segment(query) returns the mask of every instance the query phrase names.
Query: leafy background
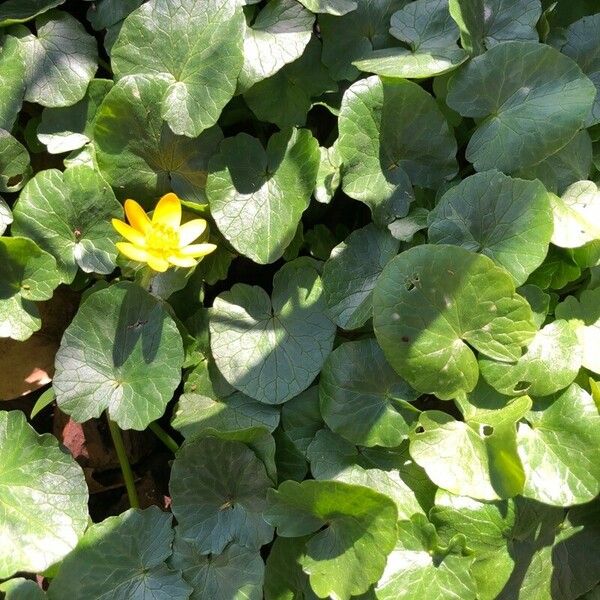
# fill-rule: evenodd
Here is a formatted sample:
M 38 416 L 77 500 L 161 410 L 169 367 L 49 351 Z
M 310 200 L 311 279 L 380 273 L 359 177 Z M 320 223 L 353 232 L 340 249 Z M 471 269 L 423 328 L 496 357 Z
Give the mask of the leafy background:
M 600 14 L 595 0 L 147 0 L 5 0 L 0 6 L 0 394 L 0 591 L 9 600 L 116 598 L 222 600 L 447 600 L 592 600 L 600 596 L 600 190 Z M 217 251 L 193 269 L 170 269 L 143 290 L 139 267 L 117 255 L 110 219 L 123 216 L 122 200 L 132 197 L 150 210 L 170 190 L 182 197 L 187 218 L 207 218 Z M 129 508 L 103 411 L 123 430 L 142 508 Z

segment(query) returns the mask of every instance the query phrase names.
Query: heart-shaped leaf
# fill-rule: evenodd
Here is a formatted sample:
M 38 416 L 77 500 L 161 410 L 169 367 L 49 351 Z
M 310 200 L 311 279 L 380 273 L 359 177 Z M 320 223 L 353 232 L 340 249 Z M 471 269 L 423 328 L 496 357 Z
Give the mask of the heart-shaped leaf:
M 387 556 L 395 544 L 397 511 L 391 499 L 368 488 L 339 482 L 309 480 L 301 483 L 287 481 L 269 493 L 265 519 L 277 528 L 277 533 L 284 537 L 295 537 L 315 533 L 307 542 L 305 554 L 300 558 L 303 571 L 309 575 L 310 583 L 317 596 L 324 598 L 330 595 L 341 600 L 348 600 L 353 595 L 364 593 L 382 575 Z
M 122 218 L 123 211 L 110 187 L 97 172 L 86 166 L 75 166 L 63 172 L 53 169 L 40 172 L 29 182 L 21 194 L 15 208 L 12 232 L 17 235 L 26 236 L 35 241 L 40 247 L 53 255 L 57 261 L 59 275 L 64 282 L 71 283 L 80 267 L 85 272 L 109 274 L 114 270 L 117 253 L 114 244 L 115 235 L 110 222 L 111 217 Z
M 2 237 L 0 243 L 0 337 L 8 337 L 21 341 L 26 340 L 41 327 L 41 320 L 35 302 L 51 299 L 54 289 L 61 283 L 55 260 L 51 255 L 43 251 L 31 240 L 18 237 Z
M 160 301 L 136 284 L 129 282 L 122 282 L 93 293 L 86 299 L 64 334 L 56 359 L 56 371 L 53 384 L 59 408 L 80 423 L 100 415 L 104 409 L 122 429 L 144 429 L 153 421 L 161 417 L 181 378 L 181 368 L 183 361 L 183 345 L 177 326 Z
M 229 291 L 219 295 L 215 300 L 210 321 L 211 349 L 217 365 L 228 382 L 246 395 L 268 404 L 279 404 L 297 395 L 310 385 L 319 372 L 333 345 L 335 326 L 328 318 L 323 297 L 321 280 L 313 267 L 299 259 L 282 267 L 275 276 L 271 299 L 260 287 L 237 284 Z
M 76 600 L 86 600 L 109 596 L 116 600 L 129 600 L 133 598 L 163 600 L 184 600 L 189 598 L 191 589 L 182 578 L 180 573 L 172 570 L 164 563 L 171 554 L 171 545 L 173 540 L 172 517 L 154 505 L 145 510 L 131 509 L 117 516 L 113 516 L 89 528 L 74 551 L 64 560 L 47 593 L 50 600 L 61 600 L 67 596 Z
M 371 224 L 352 232 L 345 241 L 335 247 L 323 268 L 323 282 L 324 294 L 331 317 L 340 328 L 351 330 L 363 326 L 372 316 L 372 296 L 376 280 L 387 263 L 398 253 L 399 243 L 387 232 Z
M 334 431 L 353 443 L 365 446 L 374 446 L 397 447 L 408 437 L 409 426 L 418 418 L 419 411 L 409 404 L 419 396 L 389 365 L 376 341 L 372 338 L 343 344 L 331 353 L 322 369 L 319 386 L 321 409 L 325 423 Z
M 514 179 L 497 171 L 489 171 L 470 176 L 446 192 L 430 215 L 428 236 L 430 243 L 455 244 L 490 257 L 509 272 L 520 286 L 528 277 L 545 259 L 553 230 L 552 210 L 548 193 L 539 182 Z
M 280 258 L 293 238 L 302 214 L 308 206 L 315 185 L 320 156 L 318 142 L 307 129 L 289 129 L 273 134 L 265 151 L 259 140 L 243 133 L 221 142 L 219 154 L 211 160 L 206 192 L 210 203 L 212 215 L 220 231 L 237 250 L 260 264 L 271 263 Z
M 193 540 L 198 552 L 205 554 L 222 552 L 230 542 L 256 550 L 272 540 L 273 528 L 262 519 L 262 512 L 266 505 L 267 490 L 273 485 L 268 476 L 264 465 L 250 448 L 242 443 L 210 437 L 192 439 L 181 447 L 173 464 L 169 486 L 172 498 L 172 510 L 178 522 L 178 531 L 181 536 Z
M 456 246 L 436 245 L 421 245 L 404 252 L 389 262 L 378 279 L 373 296 L 375 334 L 390 364 L 413 387 L 422 393 L 433 393 L 442 399 L 451 399 L 461 392 L 469 392 L 476 386 L 479 373 L 476 357 L 471 347 L 496 360 L 507 362 L 517 360 L 521 354 L 521 348 L 533 338 L 536 328 L 529 303 L 516 293 L 512 277 L 487 257 Z
M 22 411 L 2 411 L 0 417 L 0 537 L 3 550 L 0 554 L 0 578 L 8 578 L 18 571 L 40 572 L 59 561 L 73 549 L 86 528 L 88 520 L 87 504 L 88 494 L 83 471 L 71 456 L 60 449 L 56 438 L 48 434 L 38 435 L 28 423 Z
M 472 60 L 462 69 L 454 74 L 449 82 L 447 100 L 449 106 L 464 116 L 478 119 L 480 123 L 468 143 L 466 156 L 478 172 L 495 168 L 508 173 L 536 164 L 557 151 L 571 139 L 584 124 L 590 112 L 596 93 L 594 85 L 581 71 L 575 62 L 547 45 L 531 42 L 511 41 L 496 46 Z
M 93 132 L 98 164 L 101 173 L 113 187 L 119 198 L 134 197 L 151 206 L 150 201 L 172 191 L 185 200 L 205 204 L 206 200 L 204 191 L 208 168 L 208 160 L 216 150 L 223 136 L 218 127 L 208 130 L 195 139 L 175 135 L 164 122 L 159 110 L 164 91 L 165 82 L 157 78 L 136 77 L 123 79 L 111 89 L 98 109 Z
M 158 112 L 175 134 L 195 137 L 215 124 L 224 106 L 233 96 L 243 60 L 242 47 L 244 16 L 237 2 L 229 0 L 150 0 L 133 12 L 125 19 L 118 38 L 111 50 L 112 65 L 117 78 L 133 75 L 144 75 L 162 79 L 165 84 L 155 99 Z

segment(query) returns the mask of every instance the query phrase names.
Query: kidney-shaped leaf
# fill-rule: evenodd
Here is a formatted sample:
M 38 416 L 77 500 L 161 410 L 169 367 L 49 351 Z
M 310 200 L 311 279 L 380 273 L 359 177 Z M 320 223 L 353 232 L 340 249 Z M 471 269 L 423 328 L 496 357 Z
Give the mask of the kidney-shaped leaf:
M 85 300 L 63 337 L 56 359 L 56 372 L 53 384 L 58 406 L 76 421 L 81 422 L 100 415 L 103 410 L 123 429 L 145 429 L 149 423 L 161 417 L 181 378 L 181 367 L 183 363 L 183 344 L 177 327 L 160 301 L 136 284 L 129 282 L 122 282 L 95 292 Z
M 320 159 L 318 142 L 308 130 L 287 129 L 271 136 L 265 151 L 259 140 L 244 133 L 224 140 L 220 146 L 220 153 L 211 160 L 206 192 L 210 203 L 212 215 L 220 231 L 237 250 L 260 264 L 271 263 L 280 258 L 293 238 L 302 214 L 308 206 L 315 185 Z
M 187 441 L 179 451 L 173 464 L 169 486 L 172 498 L 172 510 L 178 522 L 179 534 L 192 540 L 201 554 L 221 553 L 232 540 L 240 545 L 257 550 L 272 539 L 273 529 L 262 519 L 262 512 L 265 507 L 267 490 L 273 485 L 268 476 L 264 465 L 252 450 L 242 443 L 209 437 Z
M 211 349 L 217 365 L 228 382 L 245 394 L 268 404 L 279 404 L 294 397 L 308 387 L 318 374 L 333 345 L 335 326 L 328 318 L 320 279 L 314 268 L 300 259 L 282 267 L 275 276 L 272 297 L 259 287 L 236 283 L 230 291 L 219 295 L 215 300 L 210 321 Z
M 263 582 L 265 566 L 259 551 L 251 549 L 235 544 L 231 544 L 220 554 L 211 556 L 201 553 L 196 543 L 177 534 L 175 540 L 170 565 L 181 572 L 184 580 L 190 584 L 193 590 L 189 600 L 263 600 Z
M 372 338 L 343 344 L 331 353 L 322 369 L 319 386 L 321 409 L 325 423 L 334 431 L 353 443 L 365 446 L 374 446 L 397 447 L 408 437 L 409 426 L 418 418 L 418 410 L 409 404 L 419 396 L 389 365 L 376 341 Z
M 438 245 L 421 245 L 404 252 L 388 263 L 377 281 L 373 298 L 375 334 L 390 364 L 413 387 L 422 393 L 433 393 L 443 399 L 451 399 L 458 393 L 471 391 L 476 385 L 479 372 L 476 358 L 471 346 L 483 354 L 500 361 L 514 361 L 520 357 L 522 347 L 533 338 L 536 328 L 530 306 L 515 290 L 513 279 L 505 270 L 495 265 L 491 259 L 456 246 Z
M 82 24 L 69 14 L 61 11 L 54 11 L 41 15 L 35 22 L 36 35 L 24 26 L 17 26 L 12 33 L 19 38 L 26 64 L 26 85 L 25 100 L 38 103 L 46 107 L 68 106 L 82 99 L 97 69 L 97 47 L 96 40 L 86 32 Z
M 60 277 L 64 282 L 69 283 L 73 280 L 79 267 L 85 272 L 109 274 L 114 270 L 117 253 L 113 243 L 114 234 L 110 221 L 112 217 L 122 218 L 123 212 L 110 187 L 97 172 L 86 166 L 74 166 L 63 172 L 53 169 L 39 172 L 24 188 L 14 209 L 14 221 L 12 232 L 32 239 L 43 249 L 52 254 L 56 258 Z
M 160 96 L 156 99 L 161 115 L 176 134 L 196 137 L 204 130 L 215 124 L 224 106 L 233 96 L 243 60 L 242 47 L 244 17 L 239 3 L 232 0 L 151 0 L 132 12 L 125 20 L 111 52 L 112 64 L 117 78 L 133 75 L 147 75 L 163 79 L 166 83 Z
M 399 242 L 387 232 L 370 223 L 363 228 L 352 232 L 345 241 L 335 247 L 323 268 L 323 288 L 330 315 L 339 327 L 350 330 L 363 326 L 372 316 L 372 295 L 376 280 L 385 266 L 398 252 Z
M 54 290 L 60 283 L 60 278 L 56 268 L 56 261 L 52 256 L 38 247 L 31 239 L 16 237 L 2 237 L 0 241 L 0 338 L 8 337 L 21 341 L 25 340 L 41 327 L 41 321 L 35 301 L 50 300 Z
M 480 171 L 496 168 L 509 173 L 536 164 L 557 151 L 571 140 L 584 124 L 590 112 L 596 93 L 594 85 L 581 71 L 575 62 L 549 46 L 532 42 L 515 41 L 497 45 L 482 55 L 475 58 L 453 75 L 449 83 L 447 101 L 449 106 L 464 116 L 481 120 L 467 146 L 466 157 Z
M 597 459 L 600 452 L 600 415 L 592 397 L 574 383 L 566 390 L 556 395 L 536 401 L 526 417 L 527 423 L 521 423 L 518 432 L 518 449 L 526 474 L 523 496 L 551 505 L 564 506 L 589 502 L 600 493 L 600 464 Z
M 487 255 L 513 275 L 517 285 L 523 284 L 527 278 L 545 259 L 553 230 L 553 215 L 548 193 L 539 182 L 512 178 L 497 171 L 488 171 L 470 176 L 445 193 L 429 217 L 429 241 L 433 243 L 454 244 Z
M 171 554 L 171 546 L 173 539 L 172 516 L 153 506 L 145 510 L 131 509 L 117 516 L 113 516 L 89 528 L 74 551 L 64 560 L 48 591 L 49 600 L 62 600 L 67 597 L 79 600 L 108 597 L 118 600 L 186 600 L 190 594 L 190 588 L 182 578 L 180 573 L 172 570 L 164 563 Z
M 206 182 L 209 158 L 214 154 L 223 135 L 217 126 L 205 132 L 195 139 L 175 135 L 162 119 L 159 108 L 165 85 L 164 81 L 157 78 L 136 77 L 123 79 L 108 93 L 98 110 L 93 133 L 99 169 L 120 198 L 132 197 L 143 202 L 157 199 L 164 194 L 173 191 L 185 200 L 206 203 L 204 189 Z
M 88 517 L 87 506 L 88 494 L 83 472 L 71 456 L 60 449 L 56 438 L 48 434 L 38 435 L 28 423 L 22 411 L 4 411 L 0 412 L 0 541 L 0 578 L 8 578 L 18 571 L 39 572 L 60 560 L 74 548 L 87 525 Z
M 372 51 L 353 63 L 361 70 L 391 77 L 408 78 L 426 78 L 453 70 L 468 58 L 468 54 L 456 44 L 460 33 L 458 27 L 451 17 L 448 8 L 448 0 L 415 0 L 392 15 L 390 34 L 409 46 Z
M 396 543 L 396 528 L 397 510 L 392 500 L 386 496 L 365 487 L 340 482 L 308 480 L 301 483 L 287 481 L 269 493 L 265 519 L 277 528 L 277 533 L 284 537 L 295 537 L 315 533 L 306 543 L 306 553 L 299 559 L 314 591 L 321 598 L 332 596 L 341 600 L 348 600 L 351 596 L 366 592 L 371 584 L 377 581 L 383 572 L 387 556 Z
M 365 203 L 371 208 L 375 221 L 385 225 L 407 214 L 412 195 L 411 183 L 423 187 L 436 187 L 456 173 L 456 142 L 434 99 L 420 85 L 401 79 L 384 79 L 374 76 L 356 82 L 344 93 L 339 118 L 339 136 L 337 147 L 343 163 L 343 191 L 351 197 Z

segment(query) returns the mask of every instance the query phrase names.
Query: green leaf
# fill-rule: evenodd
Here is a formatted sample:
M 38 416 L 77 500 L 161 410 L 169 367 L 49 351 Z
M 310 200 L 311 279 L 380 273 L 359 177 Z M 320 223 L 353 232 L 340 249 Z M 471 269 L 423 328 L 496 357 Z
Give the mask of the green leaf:
M 442 546 L 434 527 L 424 515 L 416 515 L 409 521 L 400 521 L 398 525 L 398 541 L 394 550 L 389 556 L 385 571 L 375 590 L 376 600 L 421 600 L 422 598 L 441 599 L 459 598 L 463 600 L 474 600 L 478 597 L 475 583 L 469 570 L 474 558 L 467 556 L 462 556 L 458 548 Z
M 215 124 L 223 108 L 234 94 L 243 59 L 242 46 L 244 19 L 241 7 L 230 0 L 151 0 L 133 12 L 125 19 L 118 38 L 111 50 L 112 65 L 117 79 L 130 75 L 142 75 L 160 78 L 165 84 L 155 99 L 161 115 L 175 134 L 195 137 Z
M 556 506 L 566 506 L 588 502 L 597 496 L 600 491 L 600 467 L 597 458 L 600 447 L 600 416 L 592 397 L 574 383 L 566 390 L 554 396 L 537 400 L 526 418 L 528 423 L 521 423 L 518 432 L 518 446 L 526 477 L 523 496 Z
M 591 181 L 580 181 L 572 184 L 565 190 L 561 198 L 551 196 L 554 219 L 554 232 L 552 238 L 552 243 L 563 248 L 575 248 L 580 247 L 589 242 L 600 238 L 600 192 L 596 184 Z
M 264 563 L 259 552 L 236 544 L 231 544 L 219 555 L 204 555 L 193 541 L 176 535 L 170 564 L 174 569 L 181 571 L 183 578 L 193 589 L 190 600 L 263 600 L 262 589 L 264 574 Z
M 413 193 L 410 184 L 435 188 L 456 174 L 456 142 L 434 99 L 417 84 L 404 80 L 383 80 L 375 76 L 355 82 L 344 94 L 339 119 L 339 137 L 337 147 L 344 166 L 343 189 L 346 194 L 367 204 L 371 209 L 376 223 L 386 225 L 397 218 L 406 216 Z
M 87 17 L 94 30 L 99 31 L 113 26 L 121 21 L 142 4 L 143 0 L 99 0 L 91 5 L 87 12 Z
M 81 148 L 91 140 L 92 134 L 93 119 L 101 102 L 113 85 L 112 81 L 103 79 L 94 79 L 90 83 L 83 99 L 71 106 L 44 109 L 40 124 L 37 130 L 37 136 L 40 142 L 44 144 L 50 154 L 59 154 Z
M 113 187 L 119 198 L 134 197 L 149 207 L 154 205 L 154 200 L 166 193 L 173 191 L 184 200 L 202 204 L 207 202 L 204 190 L 207 176 L 209 158 L 213 155 L 222 139 L 219 127 L 212 128 L 194 139 L 173 134 L 160 115 L 159 108 L 165 85 L 163 81 L 156 78 L 135 77 L 122 80 L 111 89 L 98 109 L 93 131 L 98 164 L 101 173 Z
M 60 560 L 74 548 L 87 525 L 88 515 L 87 508 L 88 494 L 83 471 L 71 456 L 60 449 L 56 438 L 48 434 L 38 435 L 28 423 L 22 411 L 1 411 L 0 416 L 0 535 L 3 550 L 0 556 L 0 578 L 7 578 L 19 571 L 40 572 Z
M 588 179 L 592 165 L 592 142 L 589 134 L 586 130 L 582 130 L 573 137 L 570 142 L 555 153 L 533 166 L 517 171 L 518 175 L 526 179 L 539 179 L 549 191 L 561 194 L 572 182 Z
M 298 59 L 303 53 L 312 35 L 314 15 L 294 0 L 270 0 L 260 11 L 251 25 L 246 27 L 244 35 L 244 63 L 238 81 L 238 91 L 244 92 L 256 83 L 275 74 L 285 65 Z
M 319 597 L 324 598 L 330 595 L 341 600 L 348 600 L 351 596 L 366 592 L 371 584 L 377 581 L 382 574 L 387 556 L 395 544 L 397 510 L 391 499 L 368 488 L 334 481 L 305 481 L 301 483 L 287 481 L 268 494 L 268 505 L 264 517 L 268 522 L 277 527 L 278 536 L 293 537 L 315 533 L 306 543 L 306 552 L 300 559 L 303 571 L 309 575 L 311 587 Z
M 545 259 L 553 230 L 553 217 L 549 196 L 543 185 L 538 182 L 512 178 L 497 171 L 488 171 L 470 176 L 446 192 L 429 216 L 428 236 L 431 243 L 454 244 L 486 255 L 508 271 L 518 284 L 523 284 L 529 276 Z
M 21 341 L 26 340 L 42 326 L 36 302 L 51 299 L 54 289 L 61 283 L 56 267 L 56 261 L 52 256 L 39 248 L 32 240 L 18 237 L 2 237 L 0 241 L 0 338 L 8 337 Z
M 410 426 L 418 417 L 419 411 L 410 404 L 418 395 L 389 365 L 376 341 L 372 338 L 343 344 L 331 353 L 322 370 L 319 385 L 321 409 L 325 423 L 335 432 L 354 443 L 369 447 L 374 446 L 394 447 L 400 445 L 403 440 L 407 439 Z
M 408 78 L 425 78 L 449 72 L 464 62 L 469 57 L 465 50 L 456 46 L 460 31 L 448 12 L 448 0 L 415 0 L 392 15 L 390 34 L 408 46 L 375 50 L 352 63 L 361 70 L 391 77 Z
M 582 291 L 578 299 L 570 295 L 557 305 L 555 312 L 556 318 L 569 320 L 574 325 L 580 347 L 583 353 L 582 366 L 600 375 L 600 354 L 597 350 L 600 346 L 600 288 Z
M 9 225 L 13 222 L 13 218 L 11 210 L 7 203 L 0 197 L 0 236 L 4 233 Z
M 281 68 L 273 75 L 254 84 L 244 94 L 244 99 L 249 107 L 258 119 L 276 124 L 280 128 L 305 125 L 307 114 L 311 107 L 311 99 L 327 92 L 337 90 L 337 85 L 331 78 L 327 70 L 321 62 L 321 43 L 316 37 L 312 37 L 301 56 L 297 59 Z M 278 23 L 278 27 L 283 25 Z
M 572 58 L 595 85 L 597 92 L 596 98 L 590 114 L 586 123 L 587 127 L 600 123 L 600 13 L 583 18 L 570 25 L 566 31 L 566 44 L 560 49 L 564 54 Z
M 231 395 L 224 398 L 214 399 L 203 395 L 193 394 L 183 394 L 179 399 L 176 412 L 171 424 L 176 429 L 186 438 L 199 437 L 213 431 L 228 432 L 235 432 L 262 427 L 273 433 L 279 421 L 279 413 L 276 408 L 259 402 L 236 391 Z
M 0 584 L 0 592 L 5 592 L 5 600 L 43 600 L 47 597 L 45 593 L 37 583 L 37 582 L 19 577 L 11 579 Z
M 117 516 L 110 517 L 90 527 L 74 551 L 64 560 L 47 593 L 50 600 L 61 600 L 66 597 L 78 600 L 107 597 L 117 600 L 129 600 L 133 598 L 144 600 L 184 600 L 188 598 L 191 590 L 179 573 L 170 569 L 164 562 L 171 554 L 171 545 L 173 540 L 172 517 L 154 505 L 145 510 L 131 509 Z
M 337 325 L 343 329 L 350 330 L 363 326 L 372 316 L 372 296 L 377 278 L 387 263 L 398 253 L 399 243 L 389 233 L 369 224 L 363 228 L 352 232 L 345 241 L 335 247 L 323 268 L 323 282 L 324 294 L 330 315 Z
M 400 241 L 407 242 L 411 242 L 417 232 L 427 228 L 428 215 L 430 211 L 425 208 L 417 206 L 410 210 L 408 215 L 389 224 L 388 229 L 393 237 Z
M 357 0 L 357 8 L 340 17 L 333 14 L 319 15 L 318 24 L 323 42 L 323 62 L 328 68 L 332 76 L 337 80 L 345 79 L 352 81 L 358 77 L 359 71 L 352 63 L 370 51 L 386 48 L 398 43 L 389 33 L 389 25 L 392 14 L 407 4 L 409 0 Z
M 266 600 L 318 600 L 310 585 L 308 576 L 302 570 L 300 561 L 304 555 L 305 546 L 308 538 L 304 537 L 289 538 L 277 537 L 274 542 L 266 562 L 264 593 Z
M 538 331 L 524 353 L 516 363 L 502 363 L 482 358 L 479 362 L 481 374 L 487 382 L 501 393 L 509 396 L 527 394 L 535 397 L 548 395 L 559 391 L 570 385 L 577 375 L 582 364 L 583 352 L 578 340 L 575 326 L 565 320 L 557 320 Z
M 532 339 L 536 329 L 531 309 L 526 301 L 516 293 L 512 277 L 488 258 L 456 246 L 438 245 L 422 245 L 405 251 L 388 263 L 377 281 L 373 298 L 375 334 L 390 364 L 411 386 L 423 393 L 432 393 L 443 399 L 450 399 L 460 392 L 470 392 L 476 385 L 479 371 L 472 347 L 484 355 L 500 361 L 514 361 L 520 357 L 522 347 Z
M 96 71 L 98 57 L 96 40 L 86 32 L 83 26 L 67 12 L 53 11 L 37 17 L 35 24 L 36 35 L 32 33 L 24 26 L 17 26 L 10 32 L 19 39 L 26 65 L 26 82 L 25 101 L 35 102 L 47 107 L 70 106 L 83 98 L 89 83 L 93 78 Z
M 25 70 L 25 61 L 22 48 L 19 40 L 12 36 L 7 36 L 1 41 L 0 60 L 0 86 L 2 90 L 0 97 L 0 128 L 11 130 L 20 111 L 26 87 Z
M 324 13 L 338 16 L 342 16 L 357 9 L 358 4 L 358 0 L 299 0 L 303 6 L 304 6 L 313 13 Z
M 324 425 L 320 410 L 319 393 L 319 388 L 316 384 L 285 403 L 282 407 L 281 412 L 281 421 L 282 427 L 287 437 L 300 453 L 305 456 L 309 446 L 316 434 Z
M 514 496 L 522 492 L 525 472 L 517 454 L 515 425 L 521 415 L 510 406 L 488 413 L 484 419 L 457 421 L 447 414 L 437 411 L 427 411 L 421 414 L 418 424 L 410 434 L 410 451 L 413 458 L 427 473 L 430 479 L 438 486 L 455 494 L 468 496 L 483 500 L 495 500 Z
M 515 41 L 499 44 L 471 61 L 453 75 L 449 83 L 447 104 L 463 116 L 475 118 L 480 121 L 467 146 L 466 157 L 478 171 L 495 168 L 508 173 L 532 166 L 558 151 L 570 141 L 584 124 L 594 102 L 595 88 L 592 83 L 581 71 L 575 62 L 548 46 L 536 43 Z
M 30 412 L 30 419 L 32 419 L 44 409 L 54 403 L 55 399 L 55 395 L 53 390 L 51 387 L 47 389 L 39 396 Z
M 54 169 L 39 172 L 24 188 L 15 207 L 12 230 L 15 235 L 27 236 L 56 258 L 58 267 L 58 273 L 62 281 L 69 283 L 73 281 L 79 267 L 86 273 L 110 274 L 114 270 L 117 253 L 112 240 L 116 237 L 110 222 L 111 217 L 122 218 L 123 212 L 110 187 L 97 172 L 84 165 L 67 169 L 64 173 Z
M 341 158 L 335 145 L 328 148 L 320 147 L 320 162 L 314 194 L 315 199 L 319 202 L 326 204 L 331 201 L 340 184 L 341 178 Z
M 262 519 L 262 512 L 266 505 L 266 492 L 272 485 L 264 465 L 256 456 L 254 452 L 242 443 L 208 437 L 195 439 L 183 445 L 177 455 L 172 468 L 169 487 L 172 498 L 172 511 L 178 522 L 179 534 L 194 541 L 197 551 L 203 554 L 221 553 L 231 541 L 251 549 L 257 550 L 272 539 L 273 529 Z
M 268 404 L 280 404 L 294 397 L 310 385 L 319 372 L 333 345 L 335 326 L 327 317 L 321 281 L 316 271 L 299 259 L 283 266 L 274 277 L 272 298 L 260 287 L 237 284 L 228 292 L 221 294 L 215 299 L 210 321 L 211 349 L 217 365 L 228 382 L 246 395 Z
M 64 3 L 65 0 L 6 0 L 0 8 L 0 27 L 28 21 L 43 13 Z
M 261 264 L 271 263 L 280 258 L 293 238 L 302 214 L 308 206 L 315 184 L 319 163 L 318 143 L 309 130 L 288 129 L 272 135 L 265 151 L 258 140 L 245 133 L 224 140 L 220 146 L 220 153 L 211 160 L 206 192 L 209 198 L 212 215 L 220 231 L 236 250 Z
M 450 13 L 460 28 L 462 45 L 472 54 L 480 54 L 502 42 L 517 40 L 527 40 L 538 41 L 538 34 L 536 30 L 536 25 L 542 13 L 542 8 L 540 0 L 449 0 Z
M 26 148 L 6 130 L 0 129 L 0 191 L 5 192 L 15 192 L 20 190 L 27 181 L 31 175 L 32 171 L 29 154 Z
M 469 549 L 473 552 L 475 559 L 471 566 L 471 574 L 477 585 L 478 597 L 482 600 L 495 600 L 506 584 L 514 567 L 514 559 L 511 555 L 508 544 L 516 522 L 516 510 L 514 501 L 506 501 L 490 503 L 483 503 L 464 496 L 456 496 L 440 490 L 436 496 L 436 504 L 430 513 L 431 522 L 435 525 L 438 535 L 445 544 L 449 544 L 456 535 L 464 535 Z
M 87 298 L 65 332 L 56 357 L 56 371 L 53 384 L 58 406 L 76 421 L 81 422 L 100 416 L 103 410 L 123 429 L 144 430 L 151 422 L 160 418 L 180 381 L 183 352 L 181 337 L 175 323 L 160 301 L 134 283 L 122 282 L 96 292 Z
M 425 513 L 433 503 L 436 488 L 427 477 L 424 470 L 414 463 L 408 453 L 408 444 L 393 449 L 375 448 L 370 449 L 355 446 L 341 437 L 325 428 L 316 434 L 307 451 L 312 474 L 316 480 L 335 480 L 370 488 L 387 496 L 393 500 L 397 508 L 399 519 L 408 519 L 415 513 Z

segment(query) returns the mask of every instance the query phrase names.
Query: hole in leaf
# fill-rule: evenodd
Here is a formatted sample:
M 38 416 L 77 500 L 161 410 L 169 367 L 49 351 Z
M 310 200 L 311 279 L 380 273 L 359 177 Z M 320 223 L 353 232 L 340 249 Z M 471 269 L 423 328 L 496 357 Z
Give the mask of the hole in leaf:
M 417 426 L 415 429 L 415 433 L 418 434 L 420 434 L 425 432 L 425 430 L 423 426 Z
M 402 336 L 401 340 L 404 342 L 409 342 L 410 340 L 411 339 L 407 336 Z
M 17 185 L 21 183 L 23 179 L 23 176 L 19 174 L 11 177 L 7 179 L 7 185 L 8 187 L 12 187 Z
M 405 281 L 405 286 L 407 291 L 412 291 L 420 281 L 419 275 L 414 273 L 411 277 L 407 277 Z
M 494 430 L 494 429 L 492 426 L 488 425 L 483 425 L 481 430 L 484 436 L 489 436 L 493 434 Z
M 517 392 L 523 392 L 527 391 L 530 387 L 531 386 L 530 382 L 524 381 L 519 381 L 514 387 L 514 391 Z

